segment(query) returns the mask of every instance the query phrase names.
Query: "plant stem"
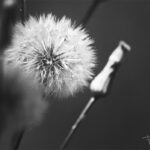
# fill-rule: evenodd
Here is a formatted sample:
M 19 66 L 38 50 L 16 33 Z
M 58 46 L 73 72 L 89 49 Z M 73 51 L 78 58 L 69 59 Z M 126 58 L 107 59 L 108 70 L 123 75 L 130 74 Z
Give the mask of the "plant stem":
M 69 132 L 64 141 L 60 147 L 59 150 L 64 150 L 67 146 L 72 137 L 72 136 L 81 122 L 85 117 L 88 112 L 91 108 L 96 100 L 95 97 L 91 97 L 89 101 L 88 102 L 79 116 L 71 128 L 70 132 Z
M 92 16 L 99 4 L 104 2 L 108 0 L 93 0 L 92 4 L 91 5 L 87 11 L 85 15 L 81 21 L 80 25 L 81 24 L 84 26 L 86 26 Z
M 24 135 L 26 130 L 26 128 L 23 129 L 14 133 L 12 137 L 11 146 L 12 150 L 18 150 Z

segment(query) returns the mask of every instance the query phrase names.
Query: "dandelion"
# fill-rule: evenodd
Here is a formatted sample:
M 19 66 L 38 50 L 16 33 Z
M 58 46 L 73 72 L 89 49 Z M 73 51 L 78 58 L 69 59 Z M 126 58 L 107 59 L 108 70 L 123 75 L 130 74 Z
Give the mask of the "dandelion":
M 53 94 L 59 96 L 67 96 L 71 95 L 87 86 L 88 86 L 88 81 L 92 78 L 93 74 L 93 69 L 95 66 L 96 59 L 95 55 L 95 51 L 92 45 L 94 42 L 86 31 L 81 26 L 77 27 L 73 24 L 70 19 L 64 17 L 60 20 L 51 14 L 45 16 L 45 15 L 38 17 L 40 18 L 31 17 L 22 25 L 21 23 L 17 23 L 14 29 L 13 39 L 11 45 L 5 52 L 5 64 L 12 64 L 15 66 L 21 66 L 26 73 L 33 76 L 35 80 L 39 83 L 44 86 L 45 92 L 46 95 Z

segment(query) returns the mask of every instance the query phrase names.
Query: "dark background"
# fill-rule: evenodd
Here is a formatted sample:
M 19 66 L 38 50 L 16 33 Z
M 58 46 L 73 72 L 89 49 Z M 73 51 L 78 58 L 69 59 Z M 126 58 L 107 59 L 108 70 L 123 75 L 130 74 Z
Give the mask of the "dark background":
M 71 150 L 96 150 L 119 149 L 150 149 L 149 142 L 141 138 L 150 134 L 150 75 L 150 70 L 149 66 L 150 60 L 150 0 L 108 0 L 108 1 L 98 6 L 97 9 L 88 23 L 87 27 L 86 27 L 90 34 L 95 40 L 95 45 L 97 50 L 98 62 L 99 64 L 96 70 L 96 75 L 103 68 L 110 54 L 116 47 L 120 40 L 124 40 L 132 46 L 132 51 L 126 56 L 114 82 L 113 88 L 109 96 L 103 99 L 103 101 L 99 100 L 92 109 L 84 121 L 80 126 L 66 149 Z M 52 99 L 50 98 L 51 103 L 52 103 L 48 113 L 43 123 L 26 134 L 23 139 L 20 150 L 56 150 L 61 144 L 75 120 L 87 102 L 91 95 L 87 88 L 84 91 L 76 95 L 65 100 Z M 52 13 L 59 17 L 66 16 L 79 23 L 92 3 L 92 0 L 26 0 L 27 12 L 30 14 L 38 16 L 40 14 L 53 12 Z

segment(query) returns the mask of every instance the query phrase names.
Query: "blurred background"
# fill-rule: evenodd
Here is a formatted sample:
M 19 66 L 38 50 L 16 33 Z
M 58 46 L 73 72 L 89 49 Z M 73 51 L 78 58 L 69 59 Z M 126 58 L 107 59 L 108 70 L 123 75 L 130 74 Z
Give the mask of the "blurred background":
M 81 124 L 70 142 L 66 150 L 102 150 L 117 149 L 119 150 L 150 149 L 150 145 L 147 140 L 142 138 L 150 134 L 150 70 L 149 66 L 150 62 L 150 0 L 107 0 L 97 6 L 97 8 L 91 17 L 86 27 L 86 28 L 91 36 L 95 41 L 95 46 L 97 50 L 98 65 L 95 71 L 95 74 L 99 73 L 105 65 L 110 54 L 117 46 L 120 40 L 124 40 L 131 46 L 132 50 L 125 58 L 121 67 L 116 77 L 110 94 L 96 103 L 85 119 Z M 91 94 L 87 88 L 83 92 L 79 93 L 73 97 L 61 100 L 50 98 L 51 105 L 43 123 L 39 126 L 33 129 L 25 135 L 21 144 L 20 150 L 57 150 L 63 141 L 74 122 L 87 102 L 91 95 Z M 52 13 L 60 18 L 65 15 L 70 18 L 78 24 L 86 14 L 93 1 L 91 0 L 26 0 L 26 8 L 29 15 L 39 16 L 41 14 L 45 14 Z

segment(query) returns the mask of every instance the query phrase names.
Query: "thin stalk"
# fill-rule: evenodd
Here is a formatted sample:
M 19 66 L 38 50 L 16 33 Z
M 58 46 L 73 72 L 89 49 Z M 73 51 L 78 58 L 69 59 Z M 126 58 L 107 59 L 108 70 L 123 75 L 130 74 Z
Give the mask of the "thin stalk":
M 71 128 L 69 132 L 64 141 L 60 147 L 59 150 L 64 150 L 67 146 L 72 137 L 75 132 L 77 128 L 81 122 L 85 117 L 90 109 L 91 109 L 94 104 L 96 100 L 96 97 L 91 97 L 87 104 L 86 105 L 77 119 Z
M 2 13 L 0 25 L 0 53 L 2 54 L 5 48 L 9 45 L 11 41 L 12 27 L 15 22 L 16 22 L 17 18 L 17 5 L 16 0 L 12 0 L 10 4 L 8 0 L 4 0 L 3 2 L 2 9 Z
M 26 128 L 25 128 L 21 130 L 16 132 L 17 133 L 14 133 L 12 138 L 11 145 L 12 150 L 18 150 L 24 135 L 26 131 Z
M 19 11 L 20 17 L 22 24 L 24 24 L 26 17 L 27 13 L 26 15 L 27 11 L 26 13 L 26 0 L 19 0 L 19 4 L 20 2 L 19 7 Z
M 87 11 L 85 15 L 81 21 L 80 25 L 81 24 L 84 26 L 86 26 L 93 14 L 96 10 L 100 3 L 102 3 L 108 0 L 93 0 L 92 4 L 91 5 Z

